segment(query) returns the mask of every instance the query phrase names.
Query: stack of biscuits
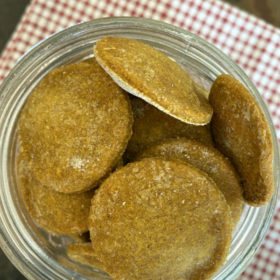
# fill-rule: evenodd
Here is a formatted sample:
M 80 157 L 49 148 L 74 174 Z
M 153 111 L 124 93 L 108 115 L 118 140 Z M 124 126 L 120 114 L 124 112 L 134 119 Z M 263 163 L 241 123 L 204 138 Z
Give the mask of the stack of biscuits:
M 250 92 L 232 76 L 223 74 L 216 78 L 209 93 L 199 85 L 173 60 L 153 47 L 134 39 L 117 37 L 104 37 L 94 45 L 94 57 L 55 69 L 45 76 L 31 93 L 20 114 L 18 124 L 19 151 L 17 157 L 17 179 L 26 208 L 36 224 L 47 232 L 57 235 L 70 235 L 74 241 L 66 248 L 68 256 L 74 261 L 103 270 L 116 280 L 159 280 L 210 279 L 224 263 L 229 252 L 233 230 L 241 216 L 244 203 L 258 207 L 269 202 L 274 192 L 273 171 L 273 151 L 271 133 L 263 112 Z M 90 232 L 90 239 L 83 237 L 86 232 Z

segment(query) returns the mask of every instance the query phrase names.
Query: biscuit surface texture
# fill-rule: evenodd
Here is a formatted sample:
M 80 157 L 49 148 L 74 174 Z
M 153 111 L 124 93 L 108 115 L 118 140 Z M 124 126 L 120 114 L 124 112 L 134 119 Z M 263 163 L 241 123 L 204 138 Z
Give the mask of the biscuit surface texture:
M 104 69 L 115 81 L 120 86 L 130 93 L 143 99 L 157 107 L 161 110 L 184 122 L 199 125 L 203 125 L 210 122 L 213 111 L 208 101 L 200 91 L 196 90 L 196 86 L 190 76 L 175 62 L 163 53 L 148 45 L 136 40 L 132 39 L 117 37 L 105 37 L 98 41 L 94 48 L 94 53 L 97 60 Z
M 242 212 L 243 203 L 244 203 L 242 195 L 242 188 L 240 184 L 240 180 L 236 172 L 230 162 L 217 150 L 211 147 L 208 147 L 196 141 L 189 140 L 185 138 L 179 138 L 177 139 L 169 139 L 149 148 L 140 155 L 139 158 L 154 157 L 159 157 L 171 160 L 178 160 L 190 164 L 208 174 L 212 178 L 224 195 L 231 209 L 231 214 L 234 227 L 239 220 Z
M 19 120 L 19 138 L 22 152 L 34 176 L 44 185 L 55 189 L 60 192 L 70 193 L 87 190 L 97 185 L 100 179 L 108 174 L 120 158 L 125 149 L 132 132 L 133 116 L 127 94 L 117 86 L 96 61 L 92 59 L 91 63 L 77 63 L 57 68 L 47 75 L 31 93 L 21 113 Z
M 101 186 L 93 199 L 89 219 L 90 234 L 93 248 L 105 269 L 115 280 L 126 279 L 144 280 L 148 279 L 159 280 L 182 279 L 208 279 L 224 262 L 228 251 L 231 239 L 231 223 L 230 210 L 222 194 L 212 180 L 204 173 L 180 162 L 170 161 L 164 159 L 150 158 L 129 164 L 111 175 Z
M 17 165 L 17 171 L 18 181 L 22 195 L 22 197 L 28 212 L 37 224 L 45 230 L 54 234 L 80 234 L 88 230 L 88 217 L 92 198 L 94 193 L 93 190 L 81 193 L 67 194 L 57 192 L 50 188 L 41 185 L 37 180 L 32 177 L 32 175 L 28 169 L 26 163 L 19 154 Z
M 213 107 L 214 111 L 211 127 L 216 146 L 227 156 L 231 159 L 240 174 L 244 190 L 244 197 L 247 203 L 254 206 L 261 206 L 269 202 L 273 194 L 274 189 L 273 170 L 273 150 L 272 139 L 269 127 L 264 115 L 261 109 L 249 91 L 238 81 L 229 75 L 223 74 L 218 77 L 213 84 L 209 96 L 209 100 Z
M 213 145 L 212 139 L 209 126 L 196 126 L 182 122 L 172 117 L 157 109 L 157 108 L 138 98 L 131 98 L 131 103 L 134 117 L 133 132 L 126 151 L 125 156 L 129 161 L 133 160 L 137 154 L 141 153 L 150 146 L 158 142 L 168 138 L 185 137 L 198 141 L 207 145 Z

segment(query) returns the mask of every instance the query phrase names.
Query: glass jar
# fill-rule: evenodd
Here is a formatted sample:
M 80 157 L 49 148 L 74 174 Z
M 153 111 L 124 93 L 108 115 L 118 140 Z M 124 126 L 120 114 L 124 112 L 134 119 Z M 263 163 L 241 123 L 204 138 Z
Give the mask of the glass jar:
M 270 224 L 277 199 L 277 191 L 279 184 L 279 157 L 277 140 L 274 128 L 266 106 L 256 88 L 243 71 L 228 57 L 215 47 L 199 37 L 187 31 L 162 22 L 139 18 L 119 17 L 93 20 L 70 27 L 44 40 L 35 46 L 22 57 L 4 81 L 0 89 L 0 155 L 1 159 L 0 174 L 0 244 L 3 250 L 13 264 L 29 279 L 110 279 L 105 273 L 76 263 L 70 260 L 65 253 L 65 247 L 71 240 L 65 236 L 60 237 L 50 235 L 36 226 L 25 209 L 16 180 L 15 164 L 15 158 L 17 147 L 16 124 L 19 113 L 26 99 L 34 87 L 48 72 L 59 66 L 79 61 L 92 55 L 93 46 L 97 40 L 105 36 L 122 36 L 140 40 L 157 48 L 175 60 L 193 76 L 196 81 L 208 89 L 216 77 L 222 73 L 228 73 L 240 80 L 251 92 L 263 110 L 272 134 L 274 149 L 274 168 L 275 190 L 272 200 L 267 206 L 258 208 L 244 206 L 241 219 L 234 232 L 230 253 L 225 264 L 212 279 L 235 279 L 247 266 L 262 242 Z

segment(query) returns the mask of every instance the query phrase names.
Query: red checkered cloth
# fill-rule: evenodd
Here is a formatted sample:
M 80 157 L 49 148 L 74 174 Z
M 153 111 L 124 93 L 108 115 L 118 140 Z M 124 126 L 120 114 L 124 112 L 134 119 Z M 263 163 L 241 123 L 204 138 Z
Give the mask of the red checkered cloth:
M 33 0 L 29 6 L 0 59 L 0 82 L 4 79 L 19 57 L 33 45 L 49 35 L 75 23 L 96 18 L 116 16 L 131 16 L 151 18 L 165 21 L 181 27 L 199 35 L 214 44 L 221 49 L 241 66 L 257 86 L 260 92 L 267 103 L 277 130 L 278 139 L 280 139 L 280 30 L 225 3 L 215 0 L 83 0 Z M 251 264 L 239 279 L 257 279 L 261 280 L 272 279 L 280 279 L 280 203 L 278 203 L 277 210 L 272 224 L 260 249 Z

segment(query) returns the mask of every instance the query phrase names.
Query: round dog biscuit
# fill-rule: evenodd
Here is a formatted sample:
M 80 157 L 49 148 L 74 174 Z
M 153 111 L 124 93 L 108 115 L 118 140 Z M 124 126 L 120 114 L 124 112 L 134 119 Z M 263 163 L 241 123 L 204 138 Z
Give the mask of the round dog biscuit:
M 129 100 L 127 94 L 120 88 L 113 81 L 97 63 L 94 59 L 90 64 L 82 62 L 61 67 L 54 70 L 43 79 L 30 95 L 20 115 L 18 128 L 21 149 L 32 173 L 44 186 L 50 187 L 59 192 L 70 193 L 87 190 L 96 186 L 100 180 L 110 172 L 122 155 L 130 138 L 132 131 L 133 118 Z
M 88 217 L 92 198 L 94 194 L 93 190 L 81 193 L 67 194 L 57 192 L 50 188 L 41 185 L 38 181 L 33 178 L 31 173 L 27 168 L 26 162 L 19 156 L 17 164 L 17 171 L 18 181 L 22 195 L 23 200 L 27 210 L 35 222 L 42 228 L 48 232 L 55 234 L 81 234 L 88 231 Z
M 182 138 L 177 139 L 169 139 L 149 148 L 140 155 L 138 159 L 149 157 L 159 157 L 171 160 L 178 160 L 190 164 L 208 174 L 214 181 L 224 195 L 227 202 L 230 207 L 233 224 L 235 226 L 239 220 L 242 212 L 243 203 L 244 203 L 242 195 L 242 188 L 240 184 L 240 180 L 233 167 L 230 163 L 220 152 L 213 148 L 204 145 L 198 142 Z
M 154 279 L 168 280 L 173 279 L 205 279 L 213 275 L 224 262 L 230 246 L 232 229 L 231 224 L 230 210 L 223 195 L 212 180 L 203 172 L 195 168 L 179 162 L 156 158 L 150 158 L 129 164 L 109 176 L 100 187 L 93 199 L 89 217 L 90 236 L 95 253 L 107 272 L 115 279 L 133 279 L 137 280 Z
M 213 135 L 217 148 L 221 150 L 225 155 L 231 159 L 240 175 L 244 190 L 244 198 L 247 203 L 254 206 L 261 206 L 269 202 L 273 194 L 274 189 L 273 170 L 273 150 L 272 139 L 269 127 L 264 115 L 261 109 L 249 91 L 238 81 L 229 75 L 223 74 L 218 77 L 213 84 L 210 93 L 209 99 L 214 109 L 214 113 L 211 125 Z
M 125 157 L 128 161 L 132 161 L 137 155 L 145 150 L 150 146 L 158 142 L 168 138 L 185 137 L 198 141 L 206 145 L 213 145 L 213 144 L 209 126 L 196 126 L 184 123 L 166 114 L 155 107 L 138 98 L 131 98 L 131 103 L 134 116 L 133 133 L 126 150 Z
M 130 38 L 112 37 L 105 37 L 98 41 L 94 48 L 94 53 L 97 60 L 103 68 L 115 81 L 118 85 L 135 96 L 139 97 L 152 104 L 161 110 L 184 122 L 196 125 L 203 125 L 209 123 L 211 119 L 213 111 L 208 101 L 200 91 L 196 91 L 196 88 L 192 79 L 179 65 L 163 53 L 144 43 Z

